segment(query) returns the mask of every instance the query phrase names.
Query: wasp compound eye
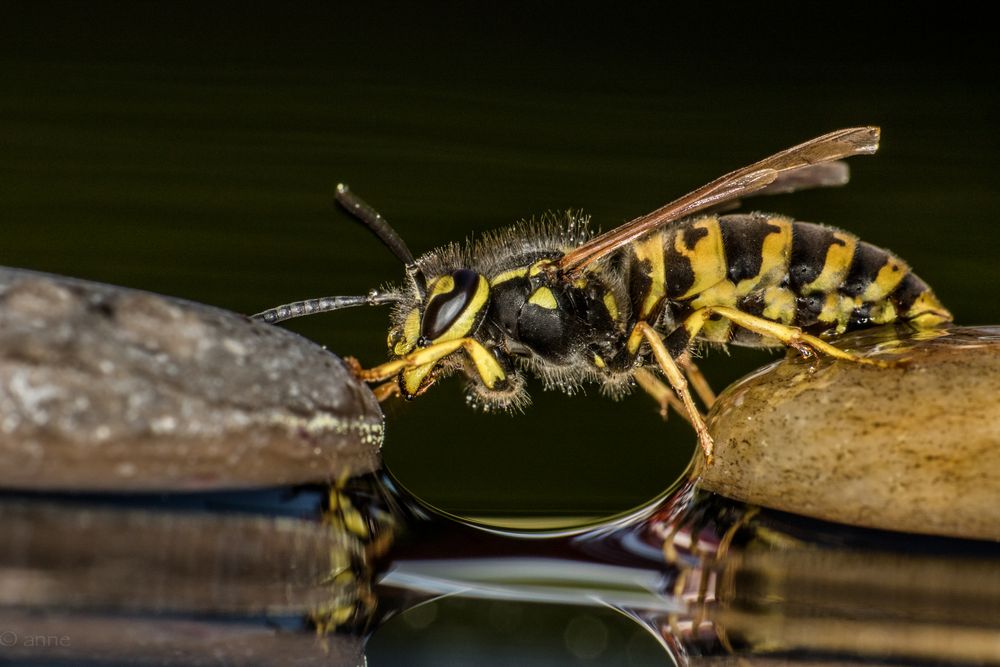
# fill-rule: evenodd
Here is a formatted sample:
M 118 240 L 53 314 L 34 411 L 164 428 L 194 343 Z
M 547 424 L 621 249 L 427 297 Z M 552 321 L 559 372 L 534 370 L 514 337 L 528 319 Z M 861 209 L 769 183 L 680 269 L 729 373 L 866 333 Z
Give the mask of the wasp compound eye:
M 459 269 L 439 280 L 434 286 L 422 319 L 421 337 L 431 341 L 438 339 L 453 326 L 477 299 L 485 281 L 474 271 L 467 269 Z M 464 331 L 458 335 L 466 335 Z M 484 304 L 478 303 L 479 308 Z

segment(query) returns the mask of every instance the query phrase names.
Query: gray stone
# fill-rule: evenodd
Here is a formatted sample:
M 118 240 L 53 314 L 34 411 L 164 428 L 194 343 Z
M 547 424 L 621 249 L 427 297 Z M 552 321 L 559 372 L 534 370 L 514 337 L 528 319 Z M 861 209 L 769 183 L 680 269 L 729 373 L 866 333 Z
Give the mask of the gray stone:
M 43 490 L 137 491 L 215 489 L 322 482 L 346 473 L 360 474 L 377 468 L 384 421 L 378 404 L 366 386 L 356 381 L 337 357 L 294 333 L 228 311 L 141 291 L 17 269 L 0 268 L 0 487 Z
M 716 441 L 716 462 L 699 470 L 701 487 L 746 502 L 828 520 L 862 526 L 920 533 L 1000 540 L 1000 327 L 956 328 L 943 332 L 925 332 L 901 341 L 883 331 L 850 337 L 837 344 L 856 350 L 866 350 L 887 359 L 906 359 L 907 363 L 897 368 L 882 369 L 851 363 L 792 356 L 738 382 L 723 393 L 709 415 L 709 427 Z

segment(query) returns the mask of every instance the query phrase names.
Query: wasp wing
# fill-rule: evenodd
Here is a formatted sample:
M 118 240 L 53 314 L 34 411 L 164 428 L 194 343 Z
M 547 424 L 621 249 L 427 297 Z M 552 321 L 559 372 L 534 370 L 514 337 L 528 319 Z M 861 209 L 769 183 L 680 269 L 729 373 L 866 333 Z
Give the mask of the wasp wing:
M 580 272 L 592 263 L 657 228 L 711 207 L 717 207 L 739 198 L 754 194 L 788 192 L 799 189 L 845 183 L 847 174 L 842 168 L 824 169 L 819 166 L 855 155 L 873 153 L 878 149 L 880 130 L 876 127 L 859 127 L 840 130 L 813 139 L 787 149 L 753 164 L 729 173 L 694 191 L 654 211 L 598 236 L 583 245 L 568 252 L 559 262 L 559 268 L 566 273 Z
M 784 194 L 814 188 L 843 186 L 849 182 L 850 172 L 847 162 L 839 161 L 810 165 L 801 169 L 779 175 L 772 183 L 754 192 L 750 193 L 745 197 L 754 197 L 764 195 Z M 733 199 L 714 206 L 708 206 L 700 212 L 707 214 L 712 214 L 735 210 L 741 207 L 743 203 L 743 199 Z
M 758 191 L 749 194 L 748 196 L 783 194 L 814 188 L 843 186 L 848 183 L 850 176 L 849 167 L 845 161 L 837 160 L 835 161 L 808 165 L 801 168 L 782 173 L 771 183 Z

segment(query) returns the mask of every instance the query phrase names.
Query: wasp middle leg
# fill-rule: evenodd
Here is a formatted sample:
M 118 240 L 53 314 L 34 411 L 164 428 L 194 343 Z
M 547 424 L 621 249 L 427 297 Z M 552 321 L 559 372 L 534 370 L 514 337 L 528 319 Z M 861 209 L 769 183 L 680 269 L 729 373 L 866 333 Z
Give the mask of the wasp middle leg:
M 705 453 L 707 463 L 711 463 L 713 455 L 714 444 L 703 418 L 694 401 L 688 387 L 688 382 L 684 374 L 671 355 L 659 333 L 648 323 L 641 321 L 635 327 L 630 337 L 639 337 L 647 342 L 659 367 L 663 372 L 674 391 L 680 399 L 683 405 L 685 413 L 696 432 L 700 445 Z
M 677 362 L 684 372 L 691 386 L 702 401 L 707 409 L 710 409 L 716 400 L 716 394 L 711 388 L 707 380 L 693 360 L 689 351 L 677 359 Z
M 667 420 L 671 408 L 690 422 L 684 406 L 672 388 L 663 382 L 646 368 L 639 368 L 633 376 L 637 384 L 659 405 L 661 418 Z

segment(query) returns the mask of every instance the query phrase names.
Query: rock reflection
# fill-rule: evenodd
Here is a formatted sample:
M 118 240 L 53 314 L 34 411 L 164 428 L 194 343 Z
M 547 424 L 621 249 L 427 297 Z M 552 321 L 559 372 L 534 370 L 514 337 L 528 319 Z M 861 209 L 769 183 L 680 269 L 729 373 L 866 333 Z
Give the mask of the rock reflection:
M 345 522 L 353 507 L 324 511 L 325 491 L 307 490 L 300 493 L 259 493 L 277 516 L 218 510 L 254 495 L 210 494 L 174 497 L 6 497 L 0 501 L 0 520 L 5 530 L 0 555 L 0 631 L 5 633 L 0 660 L 69 660 L 73 665 L 86 660 L 99 664 L 256 665 L 359 664 L 363 659 L 363 633 L 374 610 L 372 556 L 373 534 L 366 534 L 367 522 L 384 521 L 386 514 L 373 507 Z M 317 642 L 315 629 L 332 630 L 334 625 L 342 631 Z

